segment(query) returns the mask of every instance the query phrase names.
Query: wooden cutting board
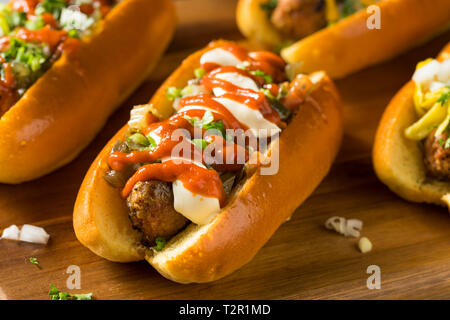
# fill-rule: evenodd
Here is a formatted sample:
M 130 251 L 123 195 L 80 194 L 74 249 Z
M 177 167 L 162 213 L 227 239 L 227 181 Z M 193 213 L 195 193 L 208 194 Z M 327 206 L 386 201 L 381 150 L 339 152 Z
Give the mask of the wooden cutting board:
M 145 262 L 125 264 L 114 263 L 101 259 L 79 244 L 75 237 L 72 226 L 72 211 L 77 192 L 86 171 L 97 154 L 108 140 L 127 120 L 131 106 L 147 101 L 166 76 L 179 64 L 186 55 L 216 38 L 240 39 L 234 20 L 235 0 L 181 0 L 176 2 L 180 18 L 180 24 L 172 45 L 154 73 L 110 119 L 104 129 L 84 152 L 71 164 L 39 180 L 17 186 L 0 185 L 0 230 L 12 224 L 21 225 L 27 223 L 42 226 L 52 235 L 48 246 L 0 241 L 0 299 L 48 299 L 47 293 L 50 283 L 70 292 L 93 292 L 97 299 L 323 299 L 450 298 L 450 216 L 446 209 L 433 206 L 408 203 L 400 199 L 379 182 L 373 172 L 370 155 L 375 131 L 383 110 L 391 98 L 411 76 L 416 63 L 424 58 L 435 56 L 450 38 L 448 33 L 387 63 L 363 71 L 336 83 L 343 97 L 346 131 L 341 152 L 329 175 L 315 192 L 275 234 L 250 263 L 231 275 L 214 283 L 185 285 L 173 283 L 163 278 Z M 372 240 L 375 249 L 367 255 L 357 251 L 357 240 L 343 237 L 324 228 L 325 219 L 335 215 L 364 220 L 363 235 Z M 66 290 L 67 269 L 71 264 L 81 267 L 81 290 Z M 366 272 L 369 265 L 378 265 L 381 271 L 381 289 L 369 290 L 365 284 L 369 276 Z M 27 260 L 36 256 L 41 266 L 40 270 Z

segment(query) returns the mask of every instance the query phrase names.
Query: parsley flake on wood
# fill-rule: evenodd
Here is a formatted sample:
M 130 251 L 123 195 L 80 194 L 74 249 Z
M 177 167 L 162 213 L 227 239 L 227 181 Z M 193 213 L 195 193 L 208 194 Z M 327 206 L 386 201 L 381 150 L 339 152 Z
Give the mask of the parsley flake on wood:
M 92 300 L 92 293 L 82 294 L 70 294 L 65 292 L 61 292 L 57 287 L 52 284 L 50 286 L 50 290 L 48 294 L 50 295 L 52 301 L 53 300 Z

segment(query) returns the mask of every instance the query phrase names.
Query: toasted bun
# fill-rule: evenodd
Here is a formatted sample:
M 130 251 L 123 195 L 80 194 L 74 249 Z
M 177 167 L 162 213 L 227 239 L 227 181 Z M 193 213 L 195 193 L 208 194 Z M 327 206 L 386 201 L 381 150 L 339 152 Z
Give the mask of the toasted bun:
M 74 159 L 81 150 L 87 146 L 104 124 L 109 116 L 115 109 L 145 78 L 156 63 L 168 44 L 174 31 L 176 20 L 173 4 L 170 0 L 127 0 L 119 3 L 102 22 L 97 33 L 82 43 L 81 47 L 69 54 L 65 53 L 26 93 L 0 120 L 0 183 L 18 183 L 40 177 L 64 165 Z
M 375 170 L 380 180 L 384 183 L 394 192 L 408 201 L 431 203 L 442 205 L 449 205 L 448 199 L 450 196 L 450 183 L 429 178 L 426 173 L 423 152 L 419 142 L 407 139 L 404 134 L 405 129 L 418 119 L 414 106 L 413 97 L 415 90 L 415 85 L 413 81 L 409 81 L 395 96 L 388 106 L 383 115 L 377 131 L 373 151 L 373 161 Z M 438 58 L 439 60 L 450 59 L 450 43 L 442 52 Z
M 361 11 L 345 19 L 330 27 L 325 28 L 283 49 L 281 55 L 288 63 L 303 62 L 302 71 L 307 73 L 319 70 L 324 70 L 333 78 L 340 78 L 366 67 L 391 58 L 408 49 L 425 41 L 450 27 L 450 0 L 385 0 L 379 2 L 381 29 L 368 29 L 367 24 L 374 12 Z M 239 0 L 237 11 L 237 22 L 241 31 L 246 37 L 273 47 L 280 44 L 282 40 L 281 36 L 270 22 L 267 13 L 259 6 L 267 0 Z
M 192 224 L 169 241 L 163 251 L 159 252 L 142 248 L 139 243 L 139 236 L 128 220 L 128 211 L 117 190 L 106 183 L 103 176 L 108 168 L 107 158 L 115 141 L 125 136 L 126 126 L 109 142 L 92 165 L 81 187 L 74 209 L 74 226 L 77 238 L 86 246 L 99 255 L 109 260 L 122 262 L 145 259 L 167 278 L 180 283 L 213 281 L 227 275 L 251 260 L 275 231 L 314 190 L 327 173 L 338 151 L 343 131 L 339 97 L 336 89 L 330 79 L 324 73 L 320 72 L 309 76 L 316 84 L 309 97 L 280 136 L 279 143 L 271 146 L 279 145 L 279 172 L 275 175 L 260 175 L 258 171 L 248 178 L 234 194 L 227 205 L 211 223 L 200 227 Z M 153 98 L 151 102 L 158 113 L 168 117 L 173 111 L 171 105 L 164 96 L 166 86 L 183 86 L 192 76 L 193 70 L 198 67 L 201 55 L 212 46 L 220 46 L 223 41 L 213 42 L 209 47 L 190 56 L 183 63 L 162 86 Z

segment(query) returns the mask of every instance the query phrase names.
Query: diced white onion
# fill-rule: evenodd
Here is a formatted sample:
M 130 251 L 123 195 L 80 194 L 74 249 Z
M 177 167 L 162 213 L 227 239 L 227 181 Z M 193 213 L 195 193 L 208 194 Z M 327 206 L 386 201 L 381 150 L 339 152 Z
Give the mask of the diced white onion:
M 362 229 L 363 223 L 361 220 L 353 219 L 349 219 L 347 220 L 346 229 L 344 235 L 346 236 L 359 237 L 360 235 L 360 230 Z
M 435 88 L 438 86 L 437 83 L 441 83 L 444 85 L 450 85 L 450 59 L 440 62 L 436 60 L 433 60 L 422 67 L 416 70 L 412 78 L 417 84 L 421 84 L 425 89 L 430 89 L 430 91 L 433 91 L 432 86 Z
M 341 234 L 344 234 L 345 230 L 345 218 L 339 217 L 334 217 L 330 218 L 326 221 L 325 226 L 327 229 L 334 230 L 337 232 Z
M 11 225 L 11 226 L 5 229 L 4 229 L 2 234 L 1 239 L 14 240 L 18 241 L 20 236 L 20 232 L 19 228 L 15 225 Z
M 131 110 L 130 115 L 130 119 L 128 122 L 129 127 L 133 129 L 141 130 L 147 125 L 146 116 L 149 111 L 150 113 L 150 106 L 152 105 L 137 105 Z
M 1 239 L 20 241 L 39 244 L 47 244 L 48 240 L 49 240 L 50 236 L 43 228 L 27 224 L 24 224 L 20 230 L 16 225 L 12 225 L 8 228 L 4 229 L 2 234 Z
M 363 226 L 363 221 L 356 219 L 348 219 L 341 217 L 334 216 L 330 218 L 325 222 L 325 226 L 327 229 L 334 230 L 339 233 L 345 236 L 360 237 L 360 232 Z
M 84 31 L 91 27 L 95 23 L 95 19 L 89 17 L 85 14 L 81 12 L 77 6 L 73 6 L 71 7 L 62 9 L 61 13 L 60 22 L 63 27 L 67 30 L 76 29 L 82 31 Z
M 444 60 L 446 61 L 441 62 L 441 67 L 438 73 L 438 75 L 437 77 L 439 81 L 444 83 L 449 86 L 450 82 L 450 59 Z
M 34 226 L 32 225 L 25 224 L 22 228 L 20 234 L 20 236 L 19 240 L 21 241 L 40 244 L 47 244 L 48 241 L 50 236 L 49 235 L 43 228 Z
M 436 81 L 434 81 L 430 83 L 429 88 L 429 89 L 431 92 L 436 91 L 440 89 L 445 86 L 445 83 Z

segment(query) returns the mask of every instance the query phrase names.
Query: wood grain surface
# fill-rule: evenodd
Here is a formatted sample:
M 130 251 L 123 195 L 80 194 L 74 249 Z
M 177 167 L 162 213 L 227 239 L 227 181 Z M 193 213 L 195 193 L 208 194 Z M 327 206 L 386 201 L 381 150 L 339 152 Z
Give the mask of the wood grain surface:
M 171 46 L 153 74 L 111 118 L 103 130 L 85 151 L 71 164 L 39 180 L 17 186 L 0 185 L 0 230 L 12 224 L 22 225 L 26 223 L 42 226 L 51 234 L 51 240 L 47 246 L 0 241 L 0 299 L 48 299 L 47 293 L 50 283 L 66 290 L 67 267 L 74 264 L 81 268 L 81 290 L 67 290 L 73 292 L 93 292 L 97 299 L 362 299 L 370 298 L 383 299 L 393 298 L 408 299 L 450 298 L 450 219 L 448 210 L 434 206 L 411 204 L 400 199 L 379 182 L 373 172 L 370 155 L 377 122 L 390 99 L 412 75 L 415 64 L 422 59 L 436 55 L 450 38 L 448 33 L 391 61 L 360 72 L 336 83 L 343 97 L 346 131 L 341 152 L 329 175 L 309 199 L 296 211 L 291 220 L 283 225 L 250 263 L 231 275 L 214 283 L 185 285 L 173 283 L 163 278 L 145 262 L 125 264 L 112 263 L 100 258 L 78 243 L 72 227 L 72 210 L 76 195 L 84 175 L 96 155 L 107 141 L 127 120 L 131 107 L 136 104 L 145 103 L 164 79 L 182 60 L 186 55 L 216 38 L 240 39 L 234 20 L 235 0 L 181 0 L 176 2 L 180 18 L 178 30 Z M 364 220 L 363 235 L 372 240 L 375 249 L 366 255 L 357 250 L 357 240 L 346 238 L 325 229 L 323 225 L 326 219 L 335 215 Z M 378 265 L 381 270 L 381 290 L 370 290 L 366 287 L 367 269 L 371 265 Z M 41 266 L 40 270 L 27 260 L 36 256 Z

